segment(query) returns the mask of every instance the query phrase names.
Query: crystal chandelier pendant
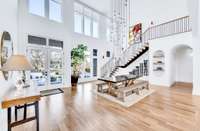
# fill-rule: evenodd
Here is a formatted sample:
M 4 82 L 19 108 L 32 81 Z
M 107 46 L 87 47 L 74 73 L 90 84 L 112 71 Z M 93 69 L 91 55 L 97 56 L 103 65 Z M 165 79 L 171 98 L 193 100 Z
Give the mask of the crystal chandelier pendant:
M 116 51 L 115 55 L 116 53 L 115 57 L 116 56 L 121 54 L 119 52 L 121 51 L 122 54 L 123 50 L 119 50 L 120 49 L 126 49 L 128 47 L 128 43 L 129 25 L 129 17 L 128 13 L 130 9 L 128 5 L 129 5 L 130 1 L 131 0 L 113 0 L 112 3 L 113 10 L 112 21 L 112 32 L 111 36 L 112 40 L 111 40 L 115 46 L 114 48 L 118 48 L 114 50 Z

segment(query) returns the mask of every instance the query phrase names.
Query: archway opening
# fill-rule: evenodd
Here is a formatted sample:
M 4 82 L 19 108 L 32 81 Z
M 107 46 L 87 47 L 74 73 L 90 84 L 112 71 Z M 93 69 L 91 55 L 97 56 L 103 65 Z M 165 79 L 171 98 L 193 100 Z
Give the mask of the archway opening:
M 175 47 L 173 51 L 174 64 L 172 65 L 174 69 L 174 89 L 189 93 L 192 93 L 193 81 L 193 51 L 191 47 L 184 45 L 178 45 L 180 46 Z

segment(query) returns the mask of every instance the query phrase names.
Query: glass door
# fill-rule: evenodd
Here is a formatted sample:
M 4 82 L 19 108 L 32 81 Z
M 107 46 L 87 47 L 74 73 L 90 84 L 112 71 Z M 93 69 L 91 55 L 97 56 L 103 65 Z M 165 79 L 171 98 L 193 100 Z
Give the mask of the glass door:
M 32 80 L 35 86 L 41 87 L 41 88 L 45 89 L 57 87 L 63 85 L 63 51 L 62 49 L 58 49 L 51 47 L 32 46 L 28 46 L 27 51 L 28 57 L 34 69 L 30 72 L 30 80 Z
M 49 81 L 49 85 L 53 86 L 56 85 L 63 85 L 63 53 L 62 49 L 56 49 L 50 48 L 49 51 L 49 65 L 48 63 L 49 69 L 48 67 L 49 71 L 49 75 L 50 73 L 49 78 L 50 76 Z
M 31 63 L 32 64 L 34 69 L 30 72 L 30 78 L 34 83 L 34 85 L 42 87 L 46 87 L 48 84 L 48 77 L 47 64 L 46 66 L 47 60 L 46 58 L 47 54 L 47 50 L 46 52 L 45 48 L 33 47 L 28 47 L 27 50 L 28 57 Z

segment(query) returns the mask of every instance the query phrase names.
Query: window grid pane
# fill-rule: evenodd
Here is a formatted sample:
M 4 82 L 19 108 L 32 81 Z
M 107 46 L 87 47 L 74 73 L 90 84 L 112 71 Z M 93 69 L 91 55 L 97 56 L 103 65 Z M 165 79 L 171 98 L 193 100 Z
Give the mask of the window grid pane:
M 61 22 L 62 20 L 62 14 L 61 3 L 59 3 L 53 0 L 50 0 L 49 3 L 49 19 L 54 20 L 58 22 Z
M 29 13 L 44 17 L 45 15 L 45 0 L 29 0 Z
M 88 36 L 91 36 L 91 18 L 85 16 L 84 19 L 84 34 Z
M 93 21 L 93 37 L 98 38 L 99 36 L 99 23 L 95 21 Z
M 83 31 L 83 16 L 80 14 L 76 12 L 74 14 L 74 31 L 77 33 L 81 33 L 82 35 Z

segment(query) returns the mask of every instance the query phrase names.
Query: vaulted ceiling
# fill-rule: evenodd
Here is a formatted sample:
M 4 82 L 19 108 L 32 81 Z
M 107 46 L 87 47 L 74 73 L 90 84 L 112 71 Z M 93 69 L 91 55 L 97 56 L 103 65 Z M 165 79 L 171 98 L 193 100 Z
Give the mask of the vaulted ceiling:
M 79 0 L 81 1 L 93 8 L 94 8 L 99 11 L 107 15 L 109 15 L 111 12 L 111 4 L 112 0 Z

